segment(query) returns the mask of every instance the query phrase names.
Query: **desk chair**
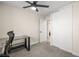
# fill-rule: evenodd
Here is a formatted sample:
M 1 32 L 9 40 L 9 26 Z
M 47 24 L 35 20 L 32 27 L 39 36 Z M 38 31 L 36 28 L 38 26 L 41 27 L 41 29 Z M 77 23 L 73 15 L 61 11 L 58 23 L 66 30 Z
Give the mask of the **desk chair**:
M 10 31 L 6 34 L 9 36 L 9 40 L 7 41 L 5 46 L 4 53 L 6 55 L 8 55 L 8 51 L 9 52 L 12 45 L 13 40 L 15 35 L 14 35 L 13 31 Z

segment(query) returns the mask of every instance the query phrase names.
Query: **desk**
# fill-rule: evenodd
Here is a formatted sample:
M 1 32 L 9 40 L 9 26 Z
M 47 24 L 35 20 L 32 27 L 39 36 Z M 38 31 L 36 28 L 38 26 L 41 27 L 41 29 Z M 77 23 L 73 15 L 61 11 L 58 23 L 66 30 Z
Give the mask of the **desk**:
M 17 43 L 11 45 L 13 46 L 10 50 L 12 50 L 21 46 L 23 46 L 28 50 L 26 51 L 30 51 L 30 37 L 25 35 L 21 36 L 15 36 L 13 42 L 15 41 L 16 42 L 16 41 L 24 39 L 24 44 L 19 46 L 14 47 L 16 46 L 13 45 L 17 45 Z M 3 44 L 7 43 L 5 42 L 10 38 L 7 37 L 5 38 L 0 38 L 0 40 L 2 40 L 1 44 L 2 43 Z
M 25 36 L 15 36 L 14 40 L 12 41 L 16 41 L 22 39 L 20 40 L 24 39 L 24 44 L 16 47 L 14 48 L 17 48 L 21 46 L 25 46 L 25 47 L 29 52 L 30 50 L 30 38 L 31 37 L 27 36 L 23 35 Z M 14 49 L 13 47 L 12 49 Z M 14 45 L 14 44 L 13 43 L 13 45 Z

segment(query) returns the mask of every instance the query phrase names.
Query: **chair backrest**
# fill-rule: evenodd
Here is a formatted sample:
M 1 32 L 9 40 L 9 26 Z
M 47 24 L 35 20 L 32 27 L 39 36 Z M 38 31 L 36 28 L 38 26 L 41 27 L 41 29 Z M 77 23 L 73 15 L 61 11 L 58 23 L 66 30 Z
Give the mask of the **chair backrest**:
M 12 44 L 15 34 L 14 35 L 13 31 L 8 31 L 10 32 L 7 32 L 8 37 L 9 35 L 9 39 L 6 43 L 4 51 L 4 54 L 8 55 L 8 52 Z M 11 44 L 11 45 L 10 46 L 10 44 Z
M 15 34 L 14 35 L 13 31 L 9 31 L 8 33 L 7 31 L 7 34 L 9 37 L 8 43 L 11 44 L 12 44 Z

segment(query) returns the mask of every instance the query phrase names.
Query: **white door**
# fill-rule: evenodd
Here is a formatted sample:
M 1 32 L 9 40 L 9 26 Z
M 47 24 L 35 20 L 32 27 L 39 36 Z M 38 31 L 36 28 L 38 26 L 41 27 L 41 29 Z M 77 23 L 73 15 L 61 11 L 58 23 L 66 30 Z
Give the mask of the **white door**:
M 40 42 L 47 41 L 47 19 L 46 21 L 43 17 L 41 20 L 40 18 Z
M 48 43 L 50 43 L 50 39 L 51 35 L 48 33 L 51 33 L 50 24 L 51 26 L 50 21 L 50 19 L 48 19 L 47 22 L 47 38 L 48 36 L 47 40 L 48 38 Z
M 47 32 L 48 36 L 47 34 L 48 40 L 48 42 L 51 46 L 53 43 L 53 35 L 52 31 L 53 33 L 52 26 L 52 19 L 48 18 L 47 21 Z

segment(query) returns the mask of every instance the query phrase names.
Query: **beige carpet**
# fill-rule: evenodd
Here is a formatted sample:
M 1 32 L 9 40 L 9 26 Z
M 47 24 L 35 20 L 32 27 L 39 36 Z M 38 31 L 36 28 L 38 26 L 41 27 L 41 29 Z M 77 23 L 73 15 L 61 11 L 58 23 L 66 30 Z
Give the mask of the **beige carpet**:
M 52 46 L 51 48 L 48 43 L 44 42 L 43 43 L 39 43 L 32 46 L 31 47 L 31 51 L 28 52 L 25 48 L 19 48 L 15 50 L 13 50 L 10 54 L 11 57 L 76 57 L 70 53 L 69 53 L 58 48 Z

